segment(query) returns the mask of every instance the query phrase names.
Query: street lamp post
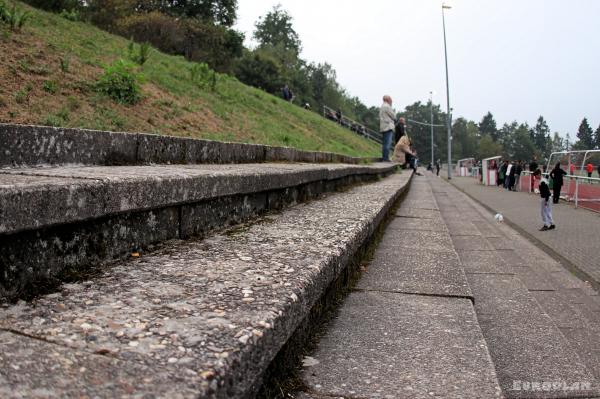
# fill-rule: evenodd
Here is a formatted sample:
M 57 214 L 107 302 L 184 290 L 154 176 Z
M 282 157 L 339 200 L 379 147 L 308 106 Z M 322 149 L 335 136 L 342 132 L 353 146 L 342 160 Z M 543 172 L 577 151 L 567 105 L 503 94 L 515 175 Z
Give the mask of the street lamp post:
M 434 156 L 434 138 L 433 117 L 433 105 L 432 101 L 433 91 L 430 91 L 430 115 L 431 135 L 431 162 L 432 168 L 435 163 Z
M 447 141 L 448 150 L 447 148 L 448 156 L 448 179 L 451 179 L 451 169 L 452 171 L 451 162 L 451 143 L 452 139 L 451 124 L 451 117 L 450 100 L 449 91 L 448 70 L 447 47 L 446 41 L 445 20 L 445 15 L 444 10 L 452 8 L 449 5 L 442 4 L 443 29 L 444 41 L 445 65 L 446 77 L 447 99 Z

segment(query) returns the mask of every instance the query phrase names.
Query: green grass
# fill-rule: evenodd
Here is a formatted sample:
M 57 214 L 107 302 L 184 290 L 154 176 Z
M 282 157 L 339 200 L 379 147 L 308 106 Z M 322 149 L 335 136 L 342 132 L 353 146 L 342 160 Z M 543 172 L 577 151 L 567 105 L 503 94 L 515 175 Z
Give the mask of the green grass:
M 51 60 L 41 61 L 35 57 L 35 51 L 17 57 L 8 65 L 0 64 L 0 68 L 9 71 L 17 69 L 18 75 L 46 81 L 45 90 L 29 94 L 24 89 L 27 83 L 19 85 L 19 104 L 12 103 L 0 108 L 0 120 L 10 122 L 10 115 L 17 115 L 27 123 L 62 123 L 69 127 L 138 131 L 230 141 L 292 146 L 300 149 L 335 152 L 355 156 L 375 156 L 379 154 L 379 146 L 325 119 L 317 113 L 308 111 L 254 88 L 242 84 L 233 77 L 219 74 L 215 88 L 192 83 L 190 70 L 194 64 L 179 56 L 170 56 L 153 49 L 149 58 L 139 70 L 143 77 L 141 105 L 129 106 L 116 104 L 108 99 L 102 98 L 91 88 L 103 72 L 102 68 L 120 58 L 128 59 L 128 40 L 102 31 L 83 22 L 74 22 L 53 14 L 40 11 L 21 4 L 23 8 L 31 12 L 31 17 L 21 34 L 24 41 L 34 42 L 52 55 Z M 37 108 L 52 111 L 42 115 L 33 114 L 27 98 L 36 103 Z M 11 40 L 2 42 L 3 49 L 10 52 Z M 61 65 L 61 61 L 68 60 L 68 69 Z

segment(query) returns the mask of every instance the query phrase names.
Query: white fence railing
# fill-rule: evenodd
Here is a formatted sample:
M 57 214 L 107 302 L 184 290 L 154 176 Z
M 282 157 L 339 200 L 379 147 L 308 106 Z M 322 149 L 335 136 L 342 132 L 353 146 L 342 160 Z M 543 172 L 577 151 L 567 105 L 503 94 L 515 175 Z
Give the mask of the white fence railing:
M 564 183 L 561 189 L 560 198 L 566 201 L 574 203 L 575 208 L 582 207 L 596 212 L 600 212 L 600 178 L 589 177 L 574 175 L 565 175 L 563 179 Z M 539 179 L 533 179 L 532 172 L 528 171 L 523 171 L 519 180 L 519 191 L 534 193 L 539 186 Z M 542 173 L 546 178 L 550 177 L 548 173 Z

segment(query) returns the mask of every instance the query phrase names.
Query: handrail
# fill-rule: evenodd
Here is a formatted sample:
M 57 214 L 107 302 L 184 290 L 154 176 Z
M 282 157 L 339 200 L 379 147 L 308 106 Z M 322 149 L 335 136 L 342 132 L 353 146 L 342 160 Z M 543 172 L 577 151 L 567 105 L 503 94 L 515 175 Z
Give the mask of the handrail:
M 337 121 L 339 123 L 343 126 L 347 127 L 351 130 L 367 138 L 380 144 L 382 143 L 382 139 L 381 135 L 365 126 L 363 124 L 353 120 L 341 114 L 341 120 Z M 337 119 L 336 115 L 336 111 L 329 107 L 323 104 L 323 116 L 327 118 L 327 114 L 329 111 L 329 114 Z M 361 131 L 352 129 L 353 126 L 359 127 Z M 345 124 L 344 122 L 350 122 Z

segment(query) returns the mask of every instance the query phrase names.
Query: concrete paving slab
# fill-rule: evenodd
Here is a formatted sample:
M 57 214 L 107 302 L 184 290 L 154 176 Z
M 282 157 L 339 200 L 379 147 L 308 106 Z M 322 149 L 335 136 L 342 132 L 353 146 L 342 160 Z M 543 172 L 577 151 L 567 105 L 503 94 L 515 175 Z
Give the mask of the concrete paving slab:
M 585 291 L 581 288 L 577 288 L 569 289 L 561 288 L 559 290 L 564 297 L 572 304 L 585 304 L 591 311 L 598 312 L 600 311 L 600 302 L 594 297 L 587 295 Z
M 472 223 L 474 224 L 484 237 L 488 238 L 497 237 L 501 237 L 502 235 L 500 231 L 495 228 L 492 224 L 484 220 L 473 220 Z
M 438 208 L 437 204 L 433 201 L 424 201 L 421 199 L 416 199 L 412 200 L 404 200 L 402 205 L 411 208 L 429 210 L 438 210 Z
M 552 320 L 557 327 L 562 328 L 587 328 L 588 324 L 582 314 L 576 308 L 577 304 L 570 304 L 566 297 L 561 292 L 555 291 L 535 291 L 530 293 L 536 300 L 540 306 Z
M 379 398 L 393 397 L 428 398 L 434 397 L 455 398 L 486 398 L 501 397 L 501 392 L 470 301 L 462 298 L 446 298 L 371 292 L 356 292 L 349 295 L 312 357 L 318 362 L 310 367 L 305 367 L 302 373 L 302 379 L 310 392 L 334 397 Z
M 505 395 L 510 398 L 558 398 L 587 397 L 600 394 L 594 385 L 596 380 L 566 341 L 564 337 L 547 314 L 543 311 L 524 286 L 515 277 L 494 275 L 469 274 L 467 277 L 475 298 L 475 306 L 477 314 L 488 314 L 492 316 L 479 321 L 494 362 L 499 379 Z M 571 390 L 567 392 L 563 389 L 551 389 L 547 391 L 534 391 L 529 384 L 523 390 L 523 383 L 532 384 L 541 384 L 550 381 L 561 381 L 571 387 L 584 382 L 583 389 Z
M 505 264 L 511 267 L 521 267 L 527 264 L 525 260 L 529 261 L 528 256 L 527 258 L 521 257 L 513 248 L 508 250 L 499 250 L 496 252 L 505 262 Z
M 575 289 L 581 289 L 585 288 L 585 283 L 576 277 L 568 271 L 563 269 L 564 270 L 548 273 L 548 274 L 556 284 L 558 288 Z
M 548 277 L 546 273 L 541 272 L 535 269 L 528 266 L 521 267 L 510 267 L 513 273 L 529 291 L 553 291 L 558 288 L 552 279 Z
M 0 331 L 0 397 L 7 399 L 78 398 L 132 398 L 153 397 L 186 398 L 193 397 L 195 392 L 194 385 L 210 385 L 210 381 L 203 377 L 195 370 L 184 366 L 178 369 L 174 367 L 157 368 L 117 359 L 111 356 L 86 352 L 4 331 Z
M 388 224 L 387 229 L 390 230 L 415 230 L 430 231 L 449 232 L 446 226 L 441 219 L 431 219 L 403 217 L 396 217 Z
M 396 216 L 404 217 L 427 218 L 437 219 L 441 219 L 441 213 L 437 210 L 428 209 L 412 208 L 407 206 L 403 203 L 401 207 L 396 211 Z
M 500 258 L 495 251 L 479 251 L 457 250 L 464 269 L 466 273 L 485 273 L 498 274 L 513 274 L 506 266 L 503 259 Z
M 415 250 L 420 249 L 425 249 L 434 252 L 454 252 L 450 238 L 447 232 L 407 230 L 388 230 L 380 242 L 379 247 L 384 249 L 405 248 L 409 251 L 411 249 Z
M 494 249 L 492 245 L 484 238 L 480 236 L 462 236 L 456 235 L 452 237 L 452 241 L 456 250 L 471 251 L 493 251 Z
M 468 221 L 446 221 L 447 226 L 451 236 L 459 235 L 464 236 L 482 236 L 482 235 L 472 222 Z
M 457 255 L 451 252 L 433 252 L 420 249 L 414 250 L 407 254 L 405 249 L 400 247 L 395 250 L 376 251 L 367 272 L 363 274 L 357 285 L 357 289 L 376 291 L 385 291 L 431 295 L 467 297 L 472 297 L 465 275 Z

